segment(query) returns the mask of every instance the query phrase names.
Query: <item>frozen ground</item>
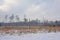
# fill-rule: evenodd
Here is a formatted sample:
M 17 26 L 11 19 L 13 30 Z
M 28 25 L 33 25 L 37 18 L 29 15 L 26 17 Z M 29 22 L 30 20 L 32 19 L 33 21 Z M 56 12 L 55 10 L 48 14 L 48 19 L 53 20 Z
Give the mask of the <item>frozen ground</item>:
M 52 32 L 48 33 L 38 33 L 40 32 L 34 34 L 34 33 L 23 34 L 21 35 L 14 34 L 14 35 L 5 34 L 3 35 L 0 34 L 0 40 L 60 40 L 60 32 L 55 32 L 57 33 Z

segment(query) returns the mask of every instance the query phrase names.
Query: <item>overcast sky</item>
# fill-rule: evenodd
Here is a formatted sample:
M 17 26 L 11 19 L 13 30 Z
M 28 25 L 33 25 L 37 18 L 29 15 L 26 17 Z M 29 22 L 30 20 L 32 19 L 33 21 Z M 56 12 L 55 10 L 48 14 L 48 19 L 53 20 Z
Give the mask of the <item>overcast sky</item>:
M 3 20 L 5 15 L 9 15 L 14 14 L 15 15 L 19 15 L 20 19 L 23 19 L 23 16 L 26 15 L 28 19 L 31 18 L 29 19 L 34 19 L 38 18 L 39 20 L 43 20 L 43 16 L 45 19 L 52 20 L 60 20 L 60 0 L 0 0 L 0 19 Z

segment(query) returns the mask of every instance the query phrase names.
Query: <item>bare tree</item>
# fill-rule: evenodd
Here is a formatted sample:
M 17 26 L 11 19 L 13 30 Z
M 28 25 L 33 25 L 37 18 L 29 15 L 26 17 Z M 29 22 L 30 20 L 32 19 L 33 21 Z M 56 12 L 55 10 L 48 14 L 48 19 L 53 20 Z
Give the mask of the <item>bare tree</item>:
M 30 22 L 30 17 L 29 19 L 29 30 L 31 25 Z
M 9 21 L 6 19 L 8 19 L 8 15 L 5 15 L 5 22 Z
M 10 18 L 10 22 L 13 22 L 14 20 L 14 14 L 13 14 L 8 18 Z
M 28 21 L 26 17 L 26 15 L 24 15 L 24 22 L 27 22 Z
M 20 19 L 18 15 L 17 16 L 16 14 L 16 19 L 19 23 Z

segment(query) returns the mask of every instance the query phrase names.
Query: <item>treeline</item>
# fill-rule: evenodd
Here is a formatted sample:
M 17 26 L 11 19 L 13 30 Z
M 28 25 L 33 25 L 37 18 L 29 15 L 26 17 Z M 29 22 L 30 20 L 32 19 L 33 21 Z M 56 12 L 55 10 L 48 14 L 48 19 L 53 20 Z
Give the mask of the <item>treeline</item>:
M 0 26 L 60 26 L 60 21 L 58 21 L 52 22 L 54 21 L 50 22 L 39 22 L 35 20 L 27 22 L 17 22 L 5 23 L 0 23 Z
M 36 20 L 31 20 L 26 18 L 26 15 L 24 15 L 24 21 L 20 21 L 20 17 L 17 15 L 12 14 L 11 16 L 5 15 L 5 20 L 6 22 L 2 22 L 1 21 L 0 26 L 60 26 L 60 21 L 55 20 L 57 21 L 52 21 L 44 20 L 42 23 L 39 19 L 38 21 L 38 17 Z M 14 18 L 16 21 L 17 22 L 14 22 Z M 9 22 L 6 21 L 8 21 L 9 18 Z

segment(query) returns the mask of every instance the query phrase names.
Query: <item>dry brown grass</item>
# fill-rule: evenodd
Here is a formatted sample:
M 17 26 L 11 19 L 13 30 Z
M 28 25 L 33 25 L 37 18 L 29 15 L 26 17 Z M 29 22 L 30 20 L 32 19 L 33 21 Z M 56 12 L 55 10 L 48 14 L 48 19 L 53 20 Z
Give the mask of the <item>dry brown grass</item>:
M 29 26 L 31 27 L 27 26 L 19 26 L 15 27 L 17 26 L 11 27 L 13 26 L 9 27 L 11 26 L 2 26 L 4 27 L 0 27 L 0 30 L 4 31 L 15 30 L 30 30 L 34 31 L 39 30 L 44 30 L 42 29 L 46 30 L 55 31 L 60 31 L 60 27 L 58 26 L 52 27 L 54 26 Z

